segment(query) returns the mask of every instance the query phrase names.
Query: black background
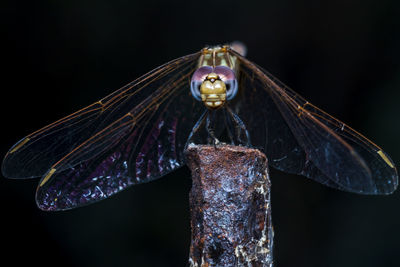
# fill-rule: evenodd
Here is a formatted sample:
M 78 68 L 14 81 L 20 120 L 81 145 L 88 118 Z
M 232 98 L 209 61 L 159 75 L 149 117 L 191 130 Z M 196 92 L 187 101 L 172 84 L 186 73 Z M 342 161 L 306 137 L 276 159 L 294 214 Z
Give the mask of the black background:
M 400 6 L 396 0 L 366 1 L 196 1 L 110 1 L 51 1 L 3 2 L 1 9 L 1 63 L 3 67 L 1 89 L 1 155 L 5 154 L 11 145 L 29 133 L 99 99 L 132 80 L 167 61 L 198 50 L 208 44 L 218 44 L 239 40 L 247 44 L 249 59 L 264 67 L 307 99 L 372 139 L 389 154 L 398 166 L 400 159 L 399 123 L 400 107 Z M 48 213 L 40 211 L 35 205 L 34 196 L 37 180 L 0 180 L 1 243 L 3 247 L 0 252 L 2 262 L 11 262 L 10 266 L 108 266 L 186 266 L 190 241 L 188 194 L 191 184 L 189 170 L 185 167 L 157 181 L 131 188 L 109 199 L 87 207 L 66 212 Z M 388 196 L 362 196 L 333 190 L 301 177 L 272 170 L 272 204 L 275 233 L 275 266 L 400 266 L 400 191 Z

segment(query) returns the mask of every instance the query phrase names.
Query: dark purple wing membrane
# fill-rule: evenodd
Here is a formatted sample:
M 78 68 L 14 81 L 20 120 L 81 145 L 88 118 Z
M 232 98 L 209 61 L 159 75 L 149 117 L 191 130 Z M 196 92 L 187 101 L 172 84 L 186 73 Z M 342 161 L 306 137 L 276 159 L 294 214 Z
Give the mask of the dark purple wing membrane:
M 341 190 L 365 194 L 390 194 L 396 189 L 398 182 L 397 171 L 391 159 L 381 149 L 366 138 L 349 127 L 311 104 L 284 85 L 266 71 L 232 51 L 239 59 L 240 63 L 240 76 L 239 95 L 233 100 L 232 107 L 239 115 L 247 126 L 254 146 L 263 148 L 272 166 L 283 171 L 303 175 L 321 183 Z
M 183 150 L 191 129 L 198 118 L 203 107 L 190 94 L 190 78 L 197 65 L 198 54 L 194 54 L 171 62 L 158 69 L 157 74 L 153 71 L 139 79 L 131 86 L 126 86 L 130 92 L 121 89 L 102 100 L 103 108 L 95 117 L 83 118 L 96 129 L 89 128 L 90 134 L 86 133 L 85 129 L 80 129 L 82 124 L 70 123 L 71 116 L 59 123 L 58 128 L 69 128 L 69 133 L 80 132 L 85 135 L 86 139 L 72 148 L 64 151 L 63 155 L 54 160 L 49 160 L 50 150 L 45 152 L 46 158 L 39 158 L 43 163 L 47 162 L 47 171 L 43 175 L 38 187 L 36 197 L 38 206 L 44 210 L 63 210 L 89 204 L 108 197 L 122 190 L 131 185 L 150 181 L 160 177 L 181 166 L 184 159 Z M 41 142 L 47 138 L 47 130 L 59 140 L 63 139 L 56 135 L 61 131 L 52 132 L 53 127 L 42 129 L 42 138 L 35 138 Z M 27 142 L 10 155 L 23 149 L 26 154 L 31 148 Z M 73 144 L 75 144 L 82 139 L 77 137 Z M 72 139 L 67 134 L 63 138 Z M 6 167 L 10 167 L 9 158 Z M 53 142 L 50 138 L 47 142 Z M 21 152 L 20 157 L 25 156 Z
M 165 82 L 173 83 L 173 78 L 178 77 L 177 69 L 184 70 L 188 73 L 190 68 L 195 68 L 199 54 L 197 53 L 174 60 L 155 69 L 97 102 L 79 111 L 49 125 L 27 136 L 11 148 L 4 159 L 2 165 L 2 171 L 3 175 L 9 178 L 30 178 L 39 177 L 46 173 L 50 167 L 75 148 L 95 134 L 122 117 L 136 107 L 146 110 L 146 99 L 153 98 L 153 92 Z M 96 155 L 86 152 L 84 156 L 80 157 L 81 162 Z M 60 167 L 55 171 L 58 172 L 71 167 L 71 165 Z M 76 160 L 74 164 L 79 163 Z

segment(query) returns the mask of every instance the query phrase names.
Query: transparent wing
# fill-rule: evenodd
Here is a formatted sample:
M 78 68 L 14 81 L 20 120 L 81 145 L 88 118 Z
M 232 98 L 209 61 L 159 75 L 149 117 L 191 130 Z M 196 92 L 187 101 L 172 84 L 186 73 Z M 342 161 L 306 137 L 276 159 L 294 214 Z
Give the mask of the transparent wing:
M 283 171 L 303 175 L 321 183 L 341 190 L 365 194 L 390 194 L 396 189 L 398 182 L 398 175 L 394 164 L 390 158 L 382 149 L 360 134 L 343 123 L 311 104 L 280 82 L 270 74 L 245 58 L 232 51 L 233 54 L 239 58 L 240 66 L 241 93 L 231 105 L 243 120 L 249 130 L 253 145 L 264 149 L 271 165 L 276 168 Z
M 133 109 L 148 112 L 150 104 L 156 105 L 166 93 L 162 90 L 171 90 L 170 86 L 174 83 L 174 79 L 178 80 L 182 78 L 187 79 L 191 78 L 181 76 L 186 75 L 194 68 L 199 54 L 197 53 L 177 59 L 157 68 L 109 95 L 97 102 L 79 111 L 49 125 L 25 137 L 11 148 L 5 157 L 2 164 L 2 171 L 3 175 L 9 178 L 28 178 L 39 177 L 45 174 L 53 164 L 57 162 L 76 147 L 92 136 L 101 131 L 116 121 L 120 119 Z M 60 166 L 56 171 L 57 172 L 70 168 L 81 162 L 96 156 L 97 150 L 92 152 L 87 151 L 69 165 Z M 169 83 L 168 86 L 164 83 Z
M 44 139 L 56 148 L 58 143 L 47 138 L 47 131 L 59 140 L 63 140 L 57 133 L 63 133 L 64 138 L 72 139 L 67 133 L 72 133 L 75 140 L 68 144 L 73 144 L 82 139 L 74 133 L 79 132 L 88 138 L 79 144 L 64 151 L 64 155 L 55 162 L 49 158 L 53 151 L 43 147 L 47 153 L 37 158 L 47 166 L 47 170 L 40 181 L 36 194 L 36 200 L 39 207 L 44 210 L 64 210 L 92 203 L 108 197 L 122 190 L 131 185 L 150 181 L 156 179 L 181 166 L 184 162 L 183 150 L 190 131 L 204 108 L 190 94 L 189 84 L 191 76 L 196 67 L 198 56 L 192 55 L 174 61 L 163 66 L 153 75 L 154 71 L 144 76 L 135 82 L 133 86 L 127 86 L 129 91 L 123 90 L 106 98 L 107 102 L 102 100 L 103 110 L 90 119 L 85 116 L 79 120 L 74 114 L 56 124 L 57 129 L 69 129 L 54 133 L 54 128 L 44 128 L 41 133 L 41 138 L 34 139 L 45 144 Z M 35 154 L 31 150 L 28 141 L 11 154 L 18 152 L 20 158 L 25 158 L 23 152 Z M 92 126 L 95 130 L 90 127 L 82 128 L 81 120 L 86 120 L 87 124 Z M 70 123 L 71 118 L 75 120 L 79 123 Z M 7 168 L 10 160 L 6 161 Z

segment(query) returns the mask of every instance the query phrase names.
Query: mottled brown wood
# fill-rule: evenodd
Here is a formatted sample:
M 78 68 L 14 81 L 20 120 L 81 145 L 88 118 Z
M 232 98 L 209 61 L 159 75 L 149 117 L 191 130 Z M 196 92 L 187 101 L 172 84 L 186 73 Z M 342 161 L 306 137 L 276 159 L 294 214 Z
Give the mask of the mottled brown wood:
M 189 262 L 191 267 L 225 266 L 272 266 L 272 256 L 273 234 L 271 218 L 270 193 L 270 182 L 268 172 L 266 156 L 258 150 L 244 147 L 225 145 L 210 146 L 200 145 L 190 145 L 186 151 L 187 163 L 191 170 L 193 183 L 190 195 L 191 220 L 192 236 Z

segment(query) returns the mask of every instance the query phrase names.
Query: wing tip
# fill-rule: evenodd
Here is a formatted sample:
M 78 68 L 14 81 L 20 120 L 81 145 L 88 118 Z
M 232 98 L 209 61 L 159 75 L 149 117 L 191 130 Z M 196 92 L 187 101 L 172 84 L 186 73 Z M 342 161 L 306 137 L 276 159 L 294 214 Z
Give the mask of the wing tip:
M 12 154 L 16 152 L 18 150 L 30 140 L 31 139 L 27 137 L 25 138 L 24 138 L 18 142 L 12 147 L 8 153 L 8 154 Z
M 378 153 L 377 154 L 384 160 L 386 164 L 390 166 L 391 168 L 395 168 L 394 164 L 391 160 L 386 154 L 384 151 L 380 150 L 376 152 Z

